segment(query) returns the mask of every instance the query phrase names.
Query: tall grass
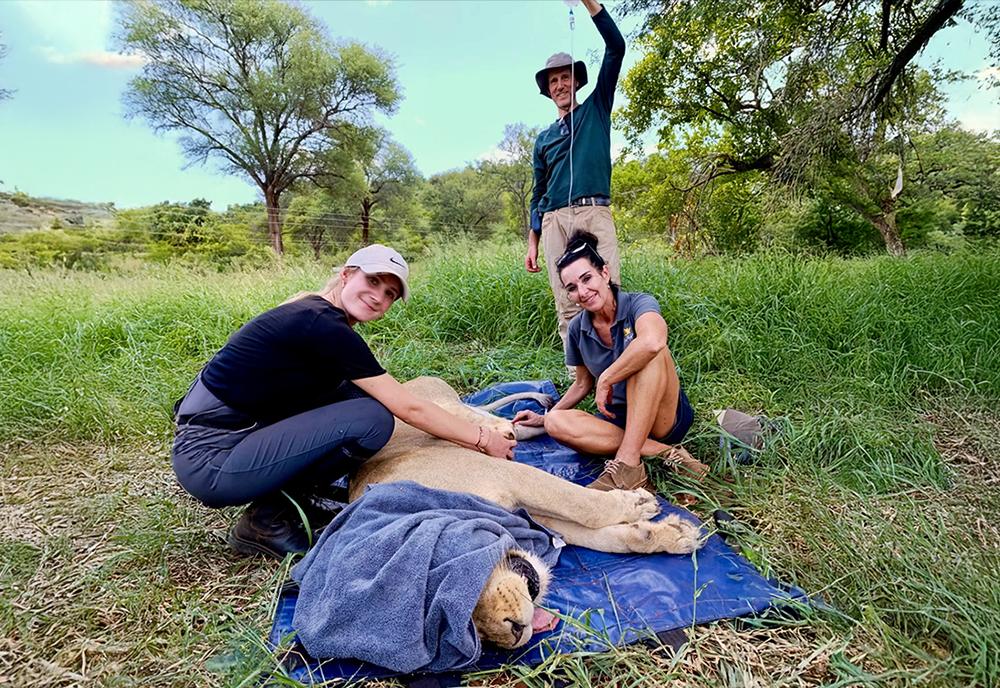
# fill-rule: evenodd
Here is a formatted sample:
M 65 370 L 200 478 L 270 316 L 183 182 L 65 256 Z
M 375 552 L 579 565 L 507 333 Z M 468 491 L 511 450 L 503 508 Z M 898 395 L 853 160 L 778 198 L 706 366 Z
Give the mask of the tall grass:
M 1000 397 L 1000 260 L 996 253 L 852 261 L 765 254 L 742 261 L 671 262 L 647 250 L 626 258 L 624 287 L 656 294 L 670 326 L 670 343 L 687 387 L 701 409 L 724 405 L 756 408 L 775 415 L 813 416 L 849 432 L 815 430 L 807 441 L 810 458 L 844 448 L 838 436 L 878 457 L 889 451 L 911 454 L 921 445 L 902 438 L 884 439 L 888 428 L 913 430 L 909 409 L 916 395 L 965 391 L 989 398 Z M 219 274 L 160 266 L 125 275 L 0 272 L 0 393 L 6 401 L 0 411 L 0 439 L 58 432 L 77 439 L 169 432 L 169 403 L 183 392 L 196 371 L 240 324 L 299 290 L 319 288 L 329 274 L 320 266 Z M 401 378 L 429 372 L 442 375 L 466 388 L 512 377 L 558 376 L 561 362 L 551 298 L 543 278 L 523 271 L 518 248 L 470 245 L 435 254 L 415 268 L 413 299 L 395 306 L 384 320 L 360 328 L 391 371 Z
M 837 610 L 822 619 L 842 637 L 864 645 L 871 664 L 863 670 L 838 657 L 841 676 L 896 677 L 942 684 L 998 682 L 1000 542 L 983 535 L 977 520 L 1000 521 L 1000 496 L 994 482 L 977 483 L 941 458 L 926 413 L 995 408 L 1000 396 L 1000 252 L 849 260 L 764 254 L 737 261 L 719 258 L 680 263 L 648 247 L 625 256 L 624 287 L 657 296 L 670 329 L 670 344 L 698 417 L 691 446 L 705 460 L 717 456 L 710 409 L 732 407 L 783 418 L 782 431 L 755 467 L 714 466 L 719 480 L 706 487 L 706 505 L 726 507 L 757 532 L 748 546 L 782 578 L 822 592 Z M 298 291 L 319 288 L 328 276 L 325 266 L 279 267 L 223 274 L 163 265 L 123 274 L 0 272 L 0 442 L 53 439 L 86 442 L 166 441 L 170 433 L 170 409 L 199 368 L 240 324 Z M 550 294 L 544 277 L 524 272 L 520 247 L 467 244 L 436 252 L 414 266 L 413 299 L 393 307 L 387 318 L 360 328 L 385 366 L 400 379 L 434 373 L 467 390 L 503 380 L 564 377 Z

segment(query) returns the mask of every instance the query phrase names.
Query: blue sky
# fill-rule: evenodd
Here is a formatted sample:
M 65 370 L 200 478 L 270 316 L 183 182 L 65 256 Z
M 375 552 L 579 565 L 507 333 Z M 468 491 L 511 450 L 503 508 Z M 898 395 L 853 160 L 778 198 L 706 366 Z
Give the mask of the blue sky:
M 10 53 L 0 64 L 0 87 L 17 90 L 13 98 L 0 104 L 0 191 L 21 190 L 32 195 L 100 202 L 113 200 L 119 208 L 204 197 L 220 209 L 231 203 L 257 200 L 258 193 L 248 180 L 218 172 L 212 163 L 188 167 L 171 137 L 157 136 L 142 120 L 124 120 L 120 96 L 138 68 L 134 61 L 112 53 L 109 38 L 115 22 L 113 4 L 103 0 L 0 0 L 0 31 Z M 533 74 L 553 51 L 571 51 L 591 65 L 603 46 L 583 6 L 576 8 L 576 30 L 570 33 L 567 6 L 559 0 L 330 0 L 302 3 L 327 26 L 330 36 L 360 41 L 393 56 L 404 98 L 396 114 L 382 122 L 411 153 L 425 176 L 461 166 L 493 153 L 506 124 L 519 121 L 534 125 L 551 122 L 555 109 L 533 88 Z M 949 112 L 966 127 L 982 131 L 1000 129 L 1000 91 L 980 88 L 988 75 L 987 42 L 964 25 L 938 33 L 920 61 L 941 59 L 945 66 L 973 74 L 973 79 L 947 88 Z M 638 55 L 628 54 L 626 70 Z M 620 25 L 626 36 L 633 24 Z

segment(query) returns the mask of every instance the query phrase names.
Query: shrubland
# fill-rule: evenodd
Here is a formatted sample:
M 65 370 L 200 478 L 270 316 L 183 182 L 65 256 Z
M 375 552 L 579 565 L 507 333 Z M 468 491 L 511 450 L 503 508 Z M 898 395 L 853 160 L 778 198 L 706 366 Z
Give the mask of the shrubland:
M 767 682 L 778 677 L 805 683 L 989 685 L 1000 680 L 997 661 L 1000 558 L 1000 504 L 992 439 L 1000 429 L 1000 363 L 1000 254 L 993 250 L 914 253 L 905 259 L 819 257 L 774 250 L 741 258 L 675 259 L 670 250 L 646 242 L 625 252 L 624 286 L 656 294 L 670 328 L 670 344 L 697 415 L 688 447 L 714 470 L 704 486 L 682 484 L 661 469 L 653 472 L 661 492 L 696 491 L 701 517 L 723 507 L 738 519 L 742 549 L 770 575 L 805 588 L 823 602 L 795 619 L 771 620 L 753 632 L 729 622 L 690 630 L 691 641 L 678 657 L 637 648 L 590 658 L 560 658 L 532 671 L 514 668 L 488 680 L 547 685 L 556 679 L 586 676 L 597 685 L 620 685 L 624 676 L 653 685 L 680 678 L 690 685 L 714 685 L 727 674 Z M 0 444 L 5 515 L 0 533 L 0 620 L 6 640 L 1 673 L 21 684 L 69 685 L 77 674 L 107 685 L 237 684 L 275 666 L 258 639 L 268 626 L 268 601 L 286 570 L 268 562 L 233 558 L 222 539 L 232 512 L 210 512 L 183 494 L 169 468 L 170 409 L 199 368 L 240 324 L 298 291 L 320 287 L 331 265 L 303 259 L 226 269 L 194 263 L 121 262 L 112 270 L 0 270 Z M 464 391 L 506 380 L 550 378 L 566 384 L 545 280 L 522 270 L 520 245 L 471 241 L 431 249 L 414 263 L 414 296 L 362 330 L 383 364 L 401 380 L 420 374 L 440 375 Z M 720 453 L 711 410 L 727 407 L 766 414 L 781 428 L 754 465 L 733 466 Z

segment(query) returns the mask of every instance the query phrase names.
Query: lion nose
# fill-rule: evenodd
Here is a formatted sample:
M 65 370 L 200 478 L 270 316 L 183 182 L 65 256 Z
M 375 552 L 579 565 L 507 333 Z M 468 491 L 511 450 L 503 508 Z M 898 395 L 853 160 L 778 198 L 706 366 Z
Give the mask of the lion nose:
M 516 645 L 520 641 L 525 629 L 525 625 L 517 622 L 511 619 L 505 619 L 510 623 L 512 635 Z

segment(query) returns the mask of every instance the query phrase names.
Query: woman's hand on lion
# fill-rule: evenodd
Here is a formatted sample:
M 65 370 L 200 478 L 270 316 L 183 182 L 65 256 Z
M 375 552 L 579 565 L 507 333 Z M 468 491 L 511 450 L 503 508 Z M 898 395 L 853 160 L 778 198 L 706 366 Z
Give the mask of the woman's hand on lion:
M 544 416 L 530 410 L 522 410 L 515 415 L 512 421 L 513 424 L 519 424 L 532 427 L 542 427 L 544 424 Z
M 504 459 L 513 459 L 513 450 L 517 443 L 516 440 L 509 439 L 494 430 L 488 429 L 484 429 L 483 440 L 481 447 L 482 452 L 491 456 Z

